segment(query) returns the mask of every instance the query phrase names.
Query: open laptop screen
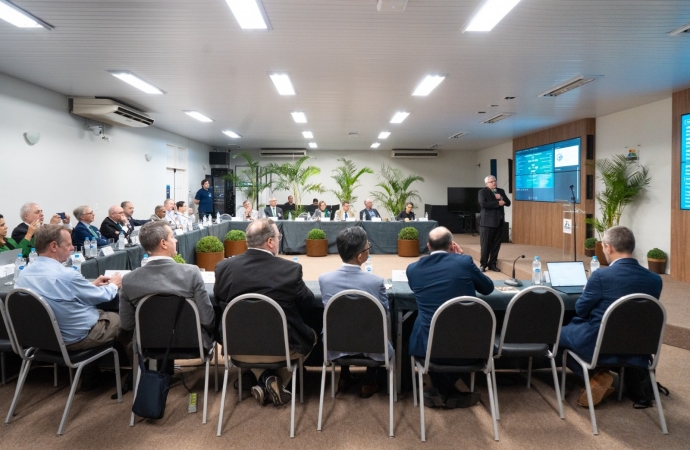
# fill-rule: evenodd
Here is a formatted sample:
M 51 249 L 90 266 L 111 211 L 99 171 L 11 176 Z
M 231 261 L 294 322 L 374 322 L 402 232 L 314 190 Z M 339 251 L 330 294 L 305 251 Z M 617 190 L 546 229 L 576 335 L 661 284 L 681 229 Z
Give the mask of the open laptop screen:
M 547 262 L 550 280 L 553 287 L 578 286 L 584 286 L 587 282 L 587 278 L 583 262 L 578 261 L 576 262 Z

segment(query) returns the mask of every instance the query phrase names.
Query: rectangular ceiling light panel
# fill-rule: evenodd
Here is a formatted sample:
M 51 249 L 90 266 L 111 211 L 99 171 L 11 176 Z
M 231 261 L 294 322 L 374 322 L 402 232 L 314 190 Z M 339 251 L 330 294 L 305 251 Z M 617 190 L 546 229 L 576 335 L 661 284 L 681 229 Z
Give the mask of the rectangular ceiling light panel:
M 309 145 L 310 148 L 315 148 L 319 147 L 316 145 L 318 144 L 314 142 L 310 142 Z
M 226 1 L 237 21 L 242 29 L 253 29 L 266 30 L 270 29 L 269 22 L 262 4 L 260 0 L 226 0 Z
M 567 92 L 582 86 L 595 80 L 598 77 L 592 76 L 588 76 L 580 75 L 538 95 L 538 97 L 543 97 L 547 96 L 552 97 L 556 97 Z
M 165 92 L 151 84 L 142 79 L 129 71 L 117 71 L 113 70 L 108 72 L 115 77 L 127 83 L 148 94 L 165 94 Z
M 204 115 L 197 111 L 184 111 L 186 114 L 193 118 L 202 122 L 213 122 L 213 119 L 210 118 Z
M 390 123 L 401 123 L 409 116 L 409 112 L 396 112 L 392 119 L 391 118 Z
M 288 74 L 284 73 L 269 73 L 269 76 L 274 84 L 280 95 L 295 95 L 294 89 Z
M 390 136 L 391 132 L 384 131 L 384 132 L 379 133 L 378 138 L 379 139 L 386 139 Z
M 521 0 L 486 0 L 484 3 L 474 15 L 466 27 L 461 31 L 480 32 L 484 32 L 491 31 L 517 4 Z
M 482 123 L 492 124 L 505 119 L 513 115 L 515 113 L 501 113 L 499 114 L 481 122 Z
M 376 142 L 372 144 L 371 144 L 370 148 L 378 148 L 380 145 L 380 143 Z
M 20 28 L 43 28 L 49 30 L 53 30 L 53 27 L 11 3 L 4 0 L 0 0 L 0 19 L 4 20 L 13 25 Z
M 298 111 L 294 111 L 290 113 L 292 114 L 293 120 L 297 123 L 307 123 L 306 113 Z
M 313 139 L 314 136 L 312 132 L 310 131 L 303 131 L 302 133 L 304 138 L 309 139 Z
M 229 130 L 226 130 L 222 132 L 231 138 L 236 139 L 241 138 L 241 136 L 233 131 Z
M 445 79 L 445 75 L 427 75 L 417 87 L 412 95 L 415 96 L 427 96 Z

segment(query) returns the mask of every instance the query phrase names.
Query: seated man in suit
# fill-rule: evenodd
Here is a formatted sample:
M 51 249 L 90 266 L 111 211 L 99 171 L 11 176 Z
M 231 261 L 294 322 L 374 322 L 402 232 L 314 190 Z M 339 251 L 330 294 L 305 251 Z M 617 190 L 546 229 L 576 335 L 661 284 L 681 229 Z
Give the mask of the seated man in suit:
M 204 348 L 210 349 L 212 344 L 216 321 L 215 314 L 199 270 L 195 265 L 179 264 L 172 259 L 177 253 L 176 247 L 177 241 L 172 230 L 168 224 L 163 221 L 158 221 L 144 224 L 139 232 L 140 243 L 149 255 L 148 264 L 129 273 L 123 280 L 120 296 L 120 316 L 122 329 L 128 331 L 135 330 L 135 313 L 137 305 L 142 298 L 151 294 L 164 294 L 181 296 L 193 300 L 199 312 L 199 318 L 202 328 L 202 336 Z
M 117 242 L 121 233 L 124 235 L 126 241 L 129 242 L 129 236 L 131 232 L 126 216 L 124 215 L 123 208 L 114 204 L 108 211 L 108 216 L 103 221 L 100 228 L 100 231 L 103 236 L 108 239 L 112 239 Z
M 470 256 L 463 254 L 462 250 L 453 240 L 452 234 L 444 227 L 437 227 L 430 232 L 427 246 L 431 254 L 409 265 L 406 272 L 410 288 L 414 293 L 418 308 L 418 312 L 409 341 L 409 354 L 420 357 L 426 356 L 431 320 L 437 309 L 448 300 L 460 296 L 476 296 L 476 292 L 489 295 L 494 289 L 493 282 L 479 270 Z M 460 401 L 461 395 L 454 386 L 459 377 L 459 373 L 441 373 L 429 372 L 434 388 L 424 394 L 426 406 L 433 407 L 445 406 L 452 407 L 459 405 L 467 406 L 467 399 Z M 471 402 L 475 402 L 480 399 L 475 395 Z M 469 363 L 472 361 L 460 361 L 456 363 Z
M 315 299 L 313 294 L 302 279 L 302 266 L 292 261 L 276 257 L 279 249 L 281 236 L 277 227 L 270 219 L 254 220 L 247 228 L 246 235 L 248 250 L 243 254 L 223 260 L 215 267 L 214 297 L 223 309 L 236 297 L 248 293 L 256 293 L 268 296 L 281 306 L 286 316 L 291 354 L 291 359 L 309 355 L 317 341 L 317 333 L 304 323 L 301 312 L 311 308 L 322 308 L 321 303 Z M 291 402 L 291 393 L 284 388 L 290 380 L 291 373 L 286 369 L 280 369 L 277 375 L 270 370 L 252 369 L 260 383 L 252 388 L 252 395 L 262 405 L 268 393 L 276 407 Z M 237 360 L 248 362 L 273 362 L 285 359 L 253 355 L 232 355 Z
M 632 256 L 635 246 L 635 239 L 631 230 L 621 225 L 609 229 L 604 233 L 602 241 L 604 253 L 610 266 L 594 271 L 588 280 L 584 290 L 575 305 L 576 315 L 569 324 L 562 328 L 559 346 L 573 351 L 587 360 L 591 360 L 604 313 L 611 304 L 623 296 L 636 293 L 647 294 L 659 300 L 662 288 L 662 281 L 660 276 L 651 272 L 640 265 Z M 589 379 L 592 389 L 593 401 L 595 405 L 614 392 L 613 377 L 608 370 L 600 369 Z M 600 363 L 611 364 L 616 363 L 647 367 L 649 362 L 649 357 L 639 355 L 622 357 L 607 356 L 599 359 Z M 581 368 L 577 363 L 571 364 L 572 358 L 568 358 L 568 367 L 581 378 L 585 378 Z M 577 403 L 584 407 L 589 407 L 585 388 Z
M 123 209 L 124 214 L 129 224 L 129 228 L 133 231 L 135 227 L 144 225 L 144 224 L 149 222 L 151 220 L 137 220 L 133 218 L 134 208 L 132 202 L 128 201 L 123 201 L 120 205 Z
M 154 214 L 150 216 L 150 221 L 164 221 L 165 219 L 166 211 L 164 206 L 162 205 L 157 205 L 154 210 Z
M 379 300 L 387 311 L 389 311 L 388 299 L 383 278 L 373 274 L 362 271 L 361 266 L 367 259 L 369 255 L 370 244 L 367 239 L 367 235 L 363 228 L 354 226 L 339 231 L 336 241 L 338 252 L 343 262 L 340 268 L 334 271 L 321 274 L 319 278 L 319 284 L 322 295 L 322 302 L 325 307 L 333 296 L 344 290 L 351 289 L 357 289 L 367 292 Z M 368 398 L 381 389 L 376 379 L 377 367 L 368 367 L 360 388 L 360 397 Z M 345 392 L 353 382 L 348 366 L 341 366 L 341 374 L 338 384 L 338 392 Z M 384 362 L 384 354 L 364 354 L 365 357 Z M 333 359 L 349 355 L 348 353 L 330 352 L 329 357 Z M 393 348 L 389 341 L 389 352 L 392 356 Z
M 365 209 L 360 212 L 360 221 L 366 220 L 370 220 L 373 218 L 379 218 L 381 217 L 377 209 L 373 208 L 373 201 L 368 198 L 364 200 Z
M 102 236 L 99 230 L 95 226 L 91 225 L 95 218 L 94 210 L 87 205 L 81 205 L 74 209 L 73 213 L 75 217 L 79 222 L 74 228 L 72 235 L 72 245 L 77 246 L 83 246 L 86 239 L 96 239 L 98 247 L 108 245 L 108 240 Z
M 336 211 L 335 216 L 335 220 L 339 221 L 343 221 L 349 218 L 355 218 L 356 214 L 355 210 L 350 206 L 350 202 L 346 200 L 341 203 L 341 208 Z
M 30 250 L 34 245 L 33 232 L 44 223 L 44 216 L 43 211 L 38 203 L 30 202 L 26 202 L 20 209 L 20 218 L 23 221 L 12 230 L 11 238 L 18 243 L 24 239 L 31 226 L 32 232 L 26 240 L 29 241 L 28 250 L 23 256 L 27 257 Z M 62 223 L 65 228 L 70 229 L 70 216 L 65 212 L 65 219 L 62 219 L 58 214 L 54 214 L 49 221 L 50 224 L 58 224 Z
M 269 201 L 269 205 L 264 209 L 264 213 L 265 217 L 273 217 L 279 220 L 284 220 L 283 214 L 283 210 L 279 207 L 277 207 L 277 201 L 275 197 L 271 197 Z

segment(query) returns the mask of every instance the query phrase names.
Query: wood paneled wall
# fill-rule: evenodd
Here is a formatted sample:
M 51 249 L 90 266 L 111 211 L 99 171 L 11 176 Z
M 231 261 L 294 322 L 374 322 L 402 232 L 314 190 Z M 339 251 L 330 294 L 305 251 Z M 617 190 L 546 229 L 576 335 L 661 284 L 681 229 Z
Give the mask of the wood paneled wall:
M 672 160 L 671 227 L 670 274 L 671 278 L 690 283 L 690 211 L 680 209 L 680 134 L 681 116 L 690 112 L 690 89 L 674 93 L 672 99 Z
M 569 241 L 564 240 L 563 231 L 563 204 L 555 203 L 519 201 L 514 200 L 512 204 L 513 212 L 512 238 L 514 243 L 519 244 L 544 246 L 563 248 L 566 241 L 568 250 L 572 255 L 572 236 Z M 595 135 L 595 119 L 583 119 L 514 139 L 513 144 L 513 161 L 516 151 L 546 144 L 581 137 L 581 172 L 580 193 L 581 203 L 577 205 L 578 209 L 584 210 L 585 214 L 579 214 L 576 222 L 577 230 L 577 250 L 579 254 L 584 254 L 584 243 L 586 227 L 584 221 L 586 214 L 594 214 L 594 199 L 586 200 L 586 174 L 594 175 L 595 171 L 592 161 L 588 162 L 586 158 L 587 150 L 587 135 Z

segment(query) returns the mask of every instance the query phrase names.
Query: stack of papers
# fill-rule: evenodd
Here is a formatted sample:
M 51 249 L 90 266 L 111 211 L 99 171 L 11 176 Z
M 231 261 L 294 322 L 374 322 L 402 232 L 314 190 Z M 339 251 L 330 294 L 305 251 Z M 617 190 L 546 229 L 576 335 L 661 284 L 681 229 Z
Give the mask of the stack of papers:
M 403 282 L 407 283 L 408 281 L 405 270 L 393 270 L 392 273 L 392 281 L 395 282 Z

